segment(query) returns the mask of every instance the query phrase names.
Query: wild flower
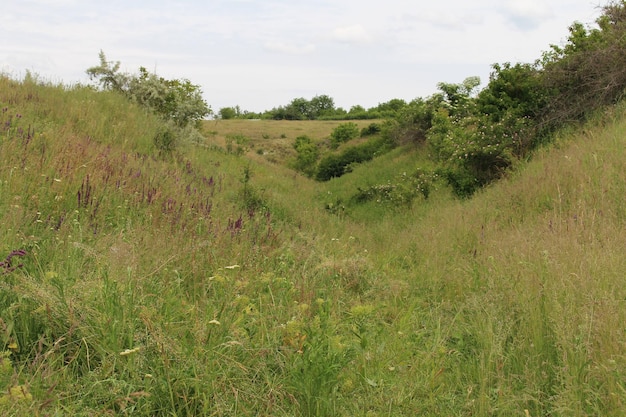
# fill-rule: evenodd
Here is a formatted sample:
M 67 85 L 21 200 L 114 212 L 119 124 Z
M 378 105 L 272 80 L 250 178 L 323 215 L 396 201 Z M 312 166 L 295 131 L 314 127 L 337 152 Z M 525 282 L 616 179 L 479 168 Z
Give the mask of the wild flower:
M 14 250 L 6 257 L 4 261 L 0 262 L 0 273 L 7 274 L 13 271 L 18 268 L 22 268 L 23 264 L 13 265 L 13 257 L 23 257 L 28 253 L 24 250 Z
M 126 349 L 118 354 L 121 356 L 126 356 L 139 352 L 141 349 L 141 347 L 135 347 L 137 348 L 130 349 Z

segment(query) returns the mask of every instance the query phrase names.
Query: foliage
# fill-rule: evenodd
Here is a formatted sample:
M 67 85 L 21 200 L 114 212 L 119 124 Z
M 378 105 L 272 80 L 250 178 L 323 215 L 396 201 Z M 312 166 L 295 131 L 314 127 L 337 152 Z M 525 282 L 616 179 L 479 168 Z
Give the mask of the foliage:
M 386 204 L 396 208 L 403 208 L 411 206 L 415 198 L 419 196 L 427 200 L 431 192 L 438 177 L 436 173 L 419 169 L 410 175 L 404 172 L 396 177 L 393 182 L 389 181 L 384 184 L 373 185 L 365 188 L 358 187 L 357 193 L 352 197 L 352 201 L 360 204 L 363 203 L 373 201 L 379 204 Z
M 424 142 L 426 138 L 426 134 L 431 127 L 435 113 L 442 107 L 443 97 L 441 94 L 435 94 L 427 99 L 417 98 L 399 110 L 394 120 L 394 124 L 387 127 L 387 135 L 392 138 L 395 142 L 400 144 L 405 143 L 419 144 Z
M 597 28 L 587 29 L 583 24 L 576 22 L 569 27 L 569 36 L 564 46 L 553 45 L 550 51 L 544 54 L 542 61 L 543 67 L 543 81 L 545 86 L 551 93 L 545 117 L 548 124 L 557 126 L 564 123 L 585 118 L 601 106 L 614 103 L 623 97 L 626 86 L 626 74 L 623 69 L 623 63 L 626 58 L 626 4 L 622 1 L 612 1 L 602 8 L 603 14 L 596 20 Z
M 241 110 L 239 106 L 238 105 L 234 107 L 225 107 L 221 108 L 218 112 L 219 117 L 224 120 L 228 120 L 236 118 L 241 118 L 244 114 Z
M 443 108 L 434 118 L 432 127 L 428 133 L 428 143 L 434 155 L 441 164 L 441 173 L 448 181 L 458 195 L 465 197 L 470 195 L 479 188 L 500 177 L 513 162 L 512 150 L 520 147 L 521 138 L 524 137 L 524 121 L 513 117 L 505 119 L 495 123 L 484 117 L 464 118 L 460 120 L 453 120 Z
M 393 99 L 368 109 L 360 105 L 354 105 L 347 111 L 340 107 L 335 107 L 334 99 L 327 95 L 318 95 L 309 100 L 301 97 L 293 99 L 289 104 L 271 109 L 262 113 L 258 118 L 281 120 L 365 120 L 387 118 L 395 117 L 407 104 L 403 99 Z M 247 111 L 241 114 L 246 115 Z M 244 116 L 236 116 L 240 118 Z
M 319 298 L 315 300 L 315 305 L 318 310 L 306 325 L 292 322 L 290 333 L 302 334 L 302 345 L 299 350 L 291 354 L 292 363 L 290 367 L 289 383 L 295 397 L 301 405 L 302 415 L 307 417 L 328 416 L 337 416 L 337 400 L 342 374 L 354 356 L 352 349 L 344 344 L 337 331 L 330 315 L 330 302 Z M 294 327 L 302 327 L 302 330 L 293 330 Z
M 100 51 L 100 65 L 86 70 L 91 79 L 97 81 L 103 89 L 120 92 L 130 99 L 149 109 L 167 120 L 171 121 L 182 129 L 189 124 L 197 122 L 210 114 L 211 110 L 202 97 L 202 92 L 199 86 L 192 84 L 189 80 L 183 79 L 168 80 L 148 72 L 144 67 L 140 67 L 138 76 L 127 74 L 119 73 L 120 63 L 107 61 L 104 52 Z
M 380 124 L 378 123 L 372 123 L 367 126 L 361 129 L 360 134 L 361 137 L 375 135 L 381 132 L 382 129 Z
M 338 148 L 340 144 L 347 142 L 354 138 L 358 137 L 360 132 L 358 126 L 354 123 L 350 122 L 341 124 L 334 129 L 330 136 L 331 149 L 335 149 Z
M 359 145 L 349 147 L 338 154 L 331 154 L 321 159 L 318 165 L 315 179 L 319 181 L 327 181 L 335 177 L 339 177 L 351 171 L 351 165 L 371 160 L 377 155 L 381 154 L 390 149 L 393 145 L 388 141 L 383 138 L 375 138 Z
M 218 115 L 219 115 L 221 119 L 226 120 L 232 119 L 237 117 L 237 113 L 234 108 L 230 107 L 223 107 L 218 111 Z
M 549 93 L 542 85 L 540 70 L 534 65 L 526 64 L 519 64 L 513 65 L 506 63 L 502 65 L 494 64 L 489 84 L 479 94 L 476 100 L 477 113 L 485 117 L 484 124 L 493 124 L 498 130 L 500 135 L 504 134 L 517 136 L 518 141 L 511 150 L 515 156 L 522 157 L 535 148 L 545 135 L 549 133 L 547 126 L 541 126 L 541 122 L 549 97 Z
M 306 135 L 302 135 L 297 137 L 293 146 L 297 154 L 294 168 L 310 177 L 314 175 L 315 171 L 315 167 L 320 155 L 320 151 L 317 145 Z
M 458 119 L 471 115 L 473 111 L 473 96 L 480 84 L 480 77 L 473 76 L 465 79 L 462 83 L 458 84 L 441 82 L 437 85 L 438 89 L 442 91 L 442 106 L 447 109 L 451 117 Z
M 302 98 L 294 98 L 288 105 L 275 108 L 267 112 L 268 116 L 273 119 L 280 120 L 315 120 L 332 116 L 335 112 L 334 100 L 329 95 L 318 95 L 309 100 Z

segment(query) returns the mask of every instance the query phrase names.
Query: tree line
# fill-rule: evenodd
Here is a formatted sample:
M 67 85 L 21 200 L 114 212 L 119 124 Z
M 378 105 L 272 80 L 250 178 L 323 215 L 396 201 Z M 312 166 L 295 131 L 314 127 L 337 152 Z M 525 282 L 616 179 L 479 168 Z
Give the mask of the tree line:
M 396 98 L 367 109 L 359 105 L 354 105 L 348 110 L 341 107 L 336 107 L 333 98 L 327 95 L 317 95 L 310 99 L 302 98 L 295 98 L 285 105 L 280 106 L 258 113 L 242 110 L 239 105 L 232 107 L 224 107 L 219 109 L 217 116 L 222 119 L 255 119 L 278 120 L 358 120 L 381 119 L 394 117 L 400 109 L 407 105 L 407 101 Z

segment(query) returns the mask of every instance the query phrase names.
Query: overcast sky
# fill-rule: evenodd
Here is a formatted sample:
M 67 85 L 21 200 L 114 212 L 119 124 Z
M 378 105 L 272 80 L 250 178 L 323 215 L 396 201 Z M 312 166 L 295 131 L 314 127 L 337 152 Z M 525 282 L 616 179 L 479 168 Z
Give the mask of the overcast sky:
M 22 79 L 28 69 L 47 81 L 69 84 L 89 82 L 84 70 L 99 63 L 98 54 L 102 49 L 110 61 L 121 61 L 123 71 L 135 73 L 141 65 L 166 78 L 185 78 L 201 86 L 206 100 L 216 112 L 220 107 L 240 105 L 242 109 L 258 112 L 289 103 L 294 98 L 327 94 L 334 98 L 336 105 L 347 109 L 358 104 L 368 108 L 394 98 L 409 100 L 434 94 L 438 82 L 458 83 L 470 76 L 480 76 L 484 87 L 493 63 L 533 62 L 552 44 L 560 44 L 566 39 L 568 26 L 575 21 L 592 24 L 600 12 L 598 6 L 607 3 L 602 0 L 377 0 L 190 0 L 186 1 L 146 0 L 2 0 L 0 19 L 0 71 Z

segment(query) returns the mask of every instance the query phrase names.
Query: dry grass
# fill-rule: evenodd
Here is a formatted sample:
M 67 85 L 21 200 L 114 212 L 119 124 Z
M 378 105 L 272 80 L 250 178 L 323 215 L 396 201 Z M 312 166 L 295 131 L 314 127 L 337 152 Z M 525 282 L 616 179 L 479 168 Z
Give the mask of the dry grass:
M 285 164 L 288 159 L 295 156 L 292 145 L 298 136 L 306 135 L 316 142 L 323 142 L 328 140 L 333 129 L 346 121 L 291 121 L 232 119 L 228 120 L 222 120 L 204 121 L 203 130 L 206 136 L 208 146 L 215 145 L 225 149 L 228 141 L 228 136 L 240 136 L 248 139 L 246 155 L 259 162 L 265 160 L 275 163 Z M 357 120 L 351 122 L 357 124 L 360 129 L 376 121 L 372 120 Z

